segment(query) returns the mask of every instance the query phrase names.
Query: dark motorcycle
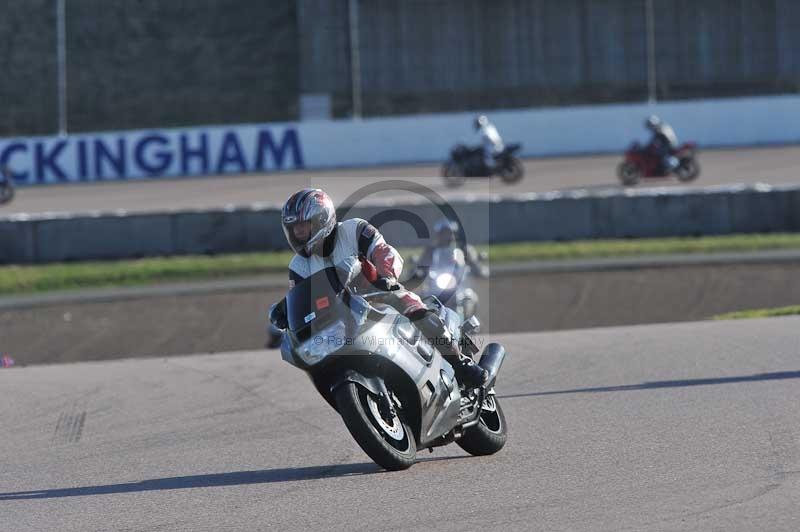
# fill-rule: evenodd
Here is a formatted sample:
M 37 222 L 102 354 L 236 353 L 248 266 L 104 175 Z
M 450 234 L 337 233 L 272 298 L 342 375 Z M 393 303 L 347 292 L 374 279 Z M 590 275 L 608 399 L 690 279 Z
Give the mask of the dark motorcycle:
M 664 178 L 674 174 L 680 182 L 691 182 L 700 175 L 700 166 L 697 160 L 697 148 L 695 143 L 686 143 L 679 147 L 673 155 L 678 159 L 679 165 L 673 170 L 664 169 L 663 161 L 659 155 L 635 142 L 631 146 L 625 155 L 625 160 L 618 166 L 618 177 L 624 186 L 634 186 L 643 178 Z
M 495 165 L 490 169 L 485 163 L 482 147 L 472 148 L 459 144 L 451 150 L 450 157 L 444 164 L 442 170 L 442 176 L 447 187 L 457 187 L 462 186 L 467 178 L 499 176 L 505 183 L 512 184 L 521 180 L 524 174 L 524 168 L 522 163 L 514 154 L 521 148 L 520 144 L 508 144 L 503 151 L 494 156 Z
M 0 168 L 0 205 L 10 203 L 13 199 L 15 195 L 15 190 L 11 173 L 7 168 Z
M 453 368 L 409 320 L 384 302 L 390 292 L 361 290 L 357 265 L 348 269 L 330 267 L 314 274 L 292 288 L 282 303 L 288 323 L 281 346 L 282 359 L 307 372 L 318 391 L 341 416 L 347 428 L 360 447 L 378 464 L 388 470 L 404 470 L 415 463 L 417 449 L 441 446 L 454 442 L 473 455 L 495 454 L 504 446 L 507 436 L 505 418 L 495 395 L 494 385 L 506 352 L 501 345 L 493 343 L 486 346 L 479 363 L 491 376 L 484 388 L 468 389 L 457 382 Z M 431 298 L 427 303 L 436 306 L 466 355 L 473 356 L 479 351 L 469 335 L 477 325 L 477 318 L 462 323 L 453 312 Z M 270 319 L 277 320 L 273 309 Z

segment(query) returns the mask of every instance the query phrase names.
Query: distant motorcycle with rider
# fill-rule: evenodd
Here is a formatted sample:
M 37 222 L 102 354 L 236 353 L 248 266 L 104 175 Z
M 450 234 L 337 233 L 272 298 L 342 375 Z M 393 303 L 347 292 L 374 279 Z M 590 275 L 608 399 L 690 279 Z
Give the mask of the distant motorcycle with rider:
M 466 320 L 477 314 L 479 299 L 477 294 L 471 285 L 471 278 L 486 279 L 489 274 L 488 267 L 483 263 L 487 257 L 484 252 L 479 252 L 470 244 L 459 245 L 456 236 L 461 227 L 455 220 L 441 219 L 434 226 L 432 243 L 424 249 L 422 255 L 413 257 L 411 263 L 411 279 L 420 282 L 419 293 L 424 297 L 435 296 L 446 306 L 456 312 L 462 320 Z
M 650 116 L 645 123 L 645 127 L 652 132 L 651 141 L 645 146 L 635 141 L 626 152 L 624 160 L 618 165 L 618 176 L 623 186 L 633 186 L 637 184 L 644 178 L 661 178 L 675 176 L 680 182 L 691 182 L 699 177 L 700 167 L 697 157 L 697 143 L 690 142 L 679 144 L 673 128 L 656 116 Z
M 474 147 L 469 147 L 463 144 L 458 144 L 452 149 L 448 158 L 442 168 L 442 176 L 446 185 L 452 188 L 463 186 L 467 178 L 484 178 L 498 176 L 507 184 L 512 184 L 521 180 L 524 175 L 524 166 L 516 154 L 521 148 L 520 144 L 505 144 L 500 136 L 496 127 L 490 122 L 486 116 L 482 115 L 475 119 L 474 127 L 481 137 L 481 145 Z

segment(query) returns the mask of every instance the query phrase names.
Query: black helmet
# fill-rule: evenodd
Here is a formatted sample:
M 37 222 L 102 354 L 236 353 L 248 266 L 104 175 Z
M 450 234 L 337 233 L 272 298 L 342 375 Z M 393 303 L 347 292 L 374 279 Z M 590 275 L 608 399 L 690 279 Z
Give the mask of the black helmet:
M 475 130 L 478 130 L 483 127 L 489 123 L 488 118 L 484 115 L 480 115 L 474 119 L 474 126 Z
M 438 221 L 434 226 L 434 243 L 439 246 L 446 246 L 450 245 L 456 241 L 456 235 L 459 230 L 459 224 L 455 221 L 445 218 Z
M 284 233 L 289 244 L 297 254 L 306 257 L 320 252 L 325 238 L 329 236 L 336 225 L 336 213 L 331 199 L 322 189 L 306 188 L 293 194 L 286 202 L 283 208 L 281 217 Z M 311 225 L 307 237 L 302 240 L 295 235 L 295 226 L 308 221 Z
M 661 126 L 662 122 L 659 117 L 655 115 L 650 115 L 645 123 L 645 127 L 650 130 L 655 130 Z

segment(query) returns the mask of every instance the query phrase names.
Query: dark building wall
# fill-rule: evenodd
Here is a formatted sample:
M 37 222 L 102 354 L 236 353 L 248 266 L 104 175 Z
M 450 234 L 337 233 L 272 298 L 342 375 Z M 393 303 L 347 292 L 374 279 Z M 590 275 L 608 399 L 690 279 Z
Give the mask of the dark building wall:
M 57 76 L 56 53 L 56 20 L 55 3 L 51 0 L 3 0 L 0 9 L 0 136 L 23 134 L 45 134 L 54 132 L 57 128 L 57 101 L 56 80 Z
M 644 100 L 647 96 L 647 50 L 645 0 L 493 0 L 361 0 L 359 32 L 365 114 L 373 115 Z M 735 96 L 796 91 L 800 86 L 800 3 L 795 0 L 654 0 L 655 12 L 658 97 L 664 99 Z M 343 104 L 338 107 L 345 116 L 350 95 L 349 41 L 341 35 L 348 30 L 346 1 L 338 0 L 336 10 L 326 0 L 297 0 L 305 14 L 305 23 L 328 29 L 337 28 L 338 33 L 328 32 L 301 53 L 304 66 L 312 53 L 316 62 L 326 65 L 326 77 L 304 71 L 301 86 L 311 92 L 330 92 Z M 306 28 L 300 33 L 315 34 L 315 30 Z
M 71 131 L 179 126 L 185 125 L 289 120 L 295 118 L 298 87 L 297 29 L 294 0 L 272 0 L 268 2 L 247 0 L 68 0 L 67 5 L 67 25 L 69 122 Z
M 299 98 L 304 93 L 330 94 L 334 117 L 346 117 L 352 113 L 351 46 L 347 0 L 67 0 L 68 130 L 81 131 L 291 120 L 299 118 Z M 383 115 L 644 100 L 648 95 L 645 0 L 359 0 L 358 28 L 364 115 Z M 661 100 L 795 92 L 800 88 L 800 3 L 796 0 L 656 0 L 657 94 Z M 57 130 L 56 0 L 3 0 L 0 9 L 0 103 L 0 135 L 55 134 Z
M 791 59 L 800 48 L 800 11 L 796 0 L 674 0 L 670 3 L 656 2 L 658 26 L 656 31 L 659 96 L 663 98 L 688 98 L 693 97 L 765 94 L 797 90 L 800 71 Z

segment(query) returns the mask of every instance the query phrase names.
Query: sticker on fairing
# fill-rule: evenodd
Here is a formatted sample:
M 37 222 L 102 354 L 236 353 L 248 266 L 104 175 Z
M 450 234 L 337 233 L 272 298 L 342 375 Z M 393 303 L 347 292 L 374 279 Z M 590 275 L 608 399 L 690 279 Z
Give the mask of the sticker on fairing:
M 305 323 L 309 323 L 311 321 L 316 318 L 316 316 L 315 312 L 311 312 L 311 313 L 305 316 L 304 321 Z

